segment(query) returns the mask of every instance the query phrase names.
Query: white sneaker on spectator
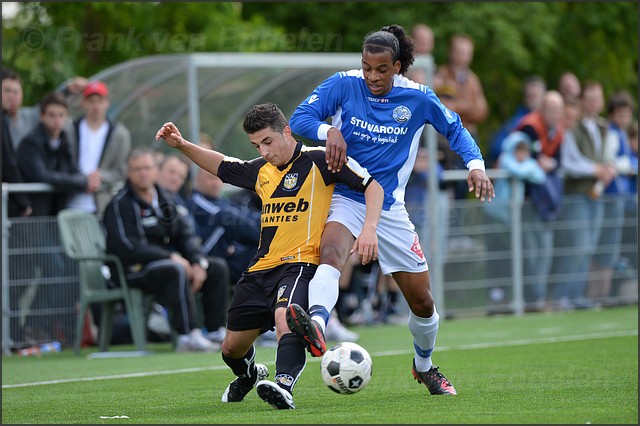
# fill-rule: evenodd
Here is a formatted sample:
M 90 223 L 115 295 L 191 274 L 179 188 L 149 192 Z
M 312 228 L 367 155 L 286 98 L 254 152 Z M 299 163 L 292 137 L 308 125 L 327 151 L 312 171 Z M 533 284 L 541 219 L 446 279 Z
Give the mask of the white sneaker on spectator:
M 188 334 L 178 336 L 176 347 L 176 352 L 212 352 L 220 350 L 221 344 L 212 342 L 205 337 L 200 329 L 194 329 Z
M 157 334 L 164 335 L 171 335 L 171 327 L 168 318 L 168 314 L 165 308 L 161 304 L 154 303 L 152 307 L 151 312 L 148 317 L 147 324 L 147 328 L 151 331 Z
M 256 341 L 256 345 L 260 347 L 276 347 L 277 345 L 277 340 L 275 331 L 271 330 L 268 330 L 257 337 Z
M 336 316 L 331 316 L 326 327 L 325 333 L 325 337 L 327 340 L 331 340 L 339 342 L 356 342 L 360 338 L 359 334 L 347 329 L 339 320 Z
M 208 333 L 207 337 L 210 341 L 220 343 L 222 343 L 226 335 L 226 328 L 221 326 L 218 330 L 214 331 Z

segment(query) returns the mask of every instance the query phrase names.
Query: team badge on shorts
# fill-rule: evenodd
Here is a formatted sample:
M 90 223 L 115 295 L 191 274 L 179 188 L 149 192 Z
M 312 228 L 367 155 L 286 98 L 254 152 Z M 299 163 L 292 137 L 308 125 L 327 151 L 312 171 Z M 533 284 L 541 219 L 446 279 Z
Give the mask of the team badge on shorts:
M 298 180 L 298 173 L 288 173 L 284 178 L 284 180 L 283 185 L 284 189 L 291 190 L 295 188 L 297 184 Z
M 277 303 L 282 302 L 286 302 L 288 298 L 284 298 L 282 297 L 287 287 L 286 285 L 282 285 L 282 286 L 278 288 L 277 293 Z
M 400 123 L 404 123 L 406 122 L 411 118 L 412 114 L 409 108 L 403 105 L 400 105 L 393 110 L 392 116 L 396 121 Z
M 425 259 L 425 257 L 422 250 L 421 245 L 420 245 L 418 236 L 416 235 L 414 239 L 414 242 L 411 248 L 411 251 L 418 255 L 421 259 Z

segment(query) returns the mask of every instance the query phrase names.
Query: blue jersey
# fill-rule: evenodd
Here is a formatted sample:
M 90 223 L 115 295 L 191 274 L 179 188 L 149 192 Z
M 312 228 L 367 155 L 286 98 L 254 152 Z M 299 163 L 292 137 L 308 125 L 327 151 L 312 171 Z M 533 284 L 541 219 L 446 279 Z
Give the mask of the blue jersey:
M 379 182 L 385 191 L 384 210 L 404 207 L 404 194 L 406 185 L 413 168 L 422 132 L 426 124 L 430 124 L 449 140 L 451 148 L 461 156 L 468 168 L 470 161 L 475 160 L 483 167 L 481 152 L 468 131 L 462 126 L 459 116 L 445 107 L 429 87 L 412 81 L 400 75 L 395 75 L 391 91 L 384 96 L 376 96 L 371 93 L 365 82 L 362 69 L 335 73 L 320 85 L 297 108 L 291 117 L 290 123 L 293 133 L 315 140 L 326 140 L 327 130 L 331 127 L 324 121 L 330 116 L 332 120 L 332 126 L 340 130 L 347 144 L 347 155 L 353 158 Z M 365 204 L 364 196 L 339 183 L 334 192 Z

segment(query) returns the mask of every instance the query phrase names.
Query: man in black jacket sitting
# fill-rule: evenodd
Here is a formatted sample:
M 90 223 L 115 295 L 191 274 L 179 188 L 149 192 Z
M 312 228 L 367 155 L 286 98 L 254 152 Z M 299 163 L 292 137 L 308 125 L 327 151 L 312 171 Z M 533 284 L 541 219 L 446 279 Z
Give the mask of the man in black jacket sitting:
M 161 303 L 169 308 L 172 325 L 179 335 L 175 351 L 212 351 L 220 349 L 220 345 L 209 341 L 196 326 L 193 293 L 202 292 L 202 301 L 205 327 L 212 329 L 219 326 L 217 317 L 227 313 L 215 308 L 219 287 L 213 274 L 207 274 L 208 262 L 200 246 L 198 237 L 194 234 L 184 215 L 179 214 L 173 196 L 156 184 L 158 170 L 152 151 L 147 149 L 134 149 L 128 159 L 128 182 L 114 197 L 106 208 L 103 218 L 107 233 L 107 251 L 118 256 L 122 261 L 129 286 L 140 288 L 144 292 L 158 296 Z

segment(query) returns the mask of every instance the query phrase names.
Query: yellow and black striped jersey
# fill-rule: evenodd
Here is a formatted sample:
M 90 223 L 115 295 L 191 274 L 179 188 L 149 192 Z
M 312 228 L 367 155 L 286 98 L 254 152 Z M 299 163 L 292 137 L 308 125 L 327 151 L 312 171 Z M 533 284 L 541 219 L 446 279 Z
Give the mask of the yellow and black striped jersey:
M 335 182 L 343 183 L 360 192 L 364 192 L 372 179 L 368 172 L 350 157 L 340 172 L 333 173 L 327 169 L 325 147 L 309 148 L 298 142 L 293 157 L 285 166 L 275 167 L 262 158 L 246 161 L 226 156 L 218 169 L 218 175 L 223 181 L 239 187 L 256 191 L 262 201 L 261 228 L 261 235 L 258 249 L 248 268 L 250 272 L 269 269 L 284 263 L 298 262 L 319 264 L 319 245 L 328 214 Z

